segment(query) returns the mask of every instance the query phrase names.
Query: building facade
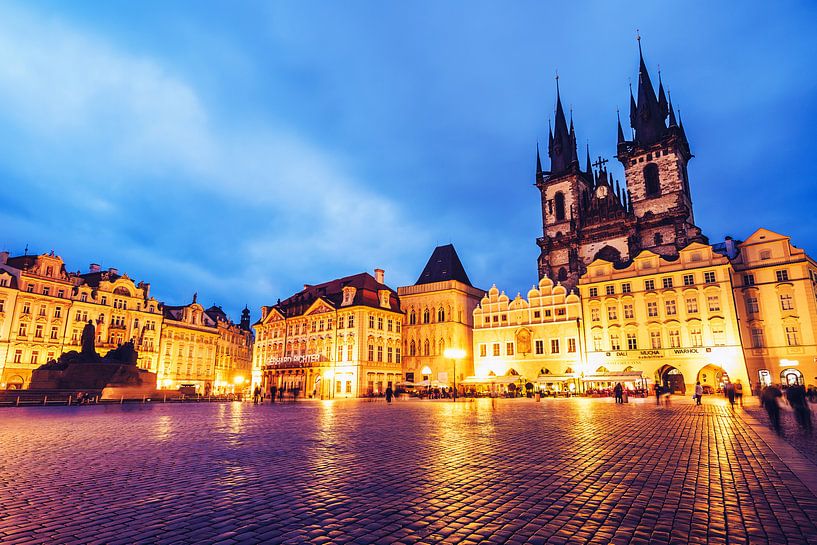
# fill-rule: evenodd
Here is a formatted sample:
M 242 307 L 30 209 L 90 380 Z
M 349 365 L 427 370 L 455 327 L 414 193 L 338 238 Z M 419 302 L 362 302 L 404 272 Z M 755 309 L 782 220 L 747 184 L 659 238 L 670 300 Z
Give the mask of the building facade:
M 401 306 L 405 314 L 403 326 L 403 373 L 407 383 L 419 383 L 426 380 L 426 384 L 452 387 L 474 373 L 473 344 L 473 312 L 485 291 L 473 287 L 453 245 L 448 244 L 435 249 L 415 284 L 398 288 Z M 446 358 L 446 349 L 456 349 L 465 352 L 461 358 Z
M 219 335 L 216 350 L 213 383 L 214 392 L 220 395 L 238 393 L 244 391 L 251 381 L 252 369 L 252 358 L 253 334 L 250 323 L 250 312 L 247 307 L 243 310 L 240 324 L 234 324 L 220 306 L 212 306 L 205 311 L 216 323 Z
M 374 276 L 362 273 L 315 285 L 305 285 L 303 290 L 274 305 L 262 307 L 262 317 L 255 325 L 256 341 L 253 364 L 253 387 L 260 386 L 266 393 L 272 387 L 314 398 L 333 398 L 381 395 L 389 385 L 393 388 L 402 380 L 402 330 L 403 314 L 397 292 L 384 284 L 384 271 L 377 269 Z
M 644 376 L 646 385 L 658 383 L 677 393 L 691 391 L 697 381 L 716 390 L 725 382 L 740 380 L 747 386 L 748 381 L 732 288 L 732 267 L 728 258 L 717 253 L 708 244 L 692 243 L 680 251 L 676 259 L 669 259 L 645 249 L 625 267 L 599 259 L 590 264 L 585 275 L 580 279 L 584 332 L 587 343 L 587 362 L 583 372 L 598 374 L 609 373 L 638 372 Z
M 189 305 L 163 307 L 164 320 L 162 324 L 160 349 L 161 357 L 157 377 L 158 386 L 163 389 L 175 389 L 181 387 L 193 387 L 199 394 L 208 395 L 214 392 L 216 358 L 220 336 L 217 323 L 196 300 L 195 294 L 192 301 Z
M 572 114 L 568 125 L 562 105 L 557 81 L 557 95 L 554 128 L 549 131 L 548 154 L 550 161 L 549 170 L 544 170 L 537 150 L 535 184 L 540 191 L 543 234 L 536 242 L 539 247 L 538 272 L 540 278 L 546 276 L 570 289 L 575 286 L 589 264 L 599 258 L 614 262 L 624 262 L 646 249 L 663 256 L 674 257 L 692 241 L 707 242 L 694 221 L 687 165 L 692 156 L 682 123 L 676 116 L 660 82 L 656 94 L 644 61 L 640 54 L 637 99 L 630 95 L 630 124 L 633 130 L 631 139 L 626 138 L 619 120 L 617 158 L 624 165 L 625 185 L 615 182 L 604 165 L 608 162 L 600 157 L 597 162 L 591 163 L 589 147 L 584 168 L 580 166 Z
M 555 391 L 576 391 L 580 386 L 579 381 L 583 358 L 579 324 L 581 305 L 579 296 L 544 276 L 528 293 L 526 299 L 519 294 L 512 300 L 494 285 L 482 299 L 473 312 L 474 363 L 475 374 L 465 379 L 464 384 L 467 390 L 487 390 L 498 392 L 523 388 L 528 384 Z
M 733 259 L 733 282 L 746 360 L 751 380 L 762 385 L 775 384 L 817 384 L 817 263 L 802 250 L 791 244 L 790 238 L 765 229 L 759 229 L 746 240 L 737 244 L 738 253 Z

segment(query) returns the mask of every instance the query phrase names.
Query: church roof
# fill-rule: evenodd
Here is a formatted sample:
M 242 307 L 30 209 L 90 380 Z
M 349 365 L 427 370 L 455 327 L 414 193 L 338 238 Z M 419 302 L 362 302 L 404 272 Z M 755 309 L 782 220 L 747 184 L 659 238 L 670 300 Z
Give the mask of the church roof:
M 437 246 L 428 261 L 415 285 L 426 284 L 451 280 L 455 280 L 472 287 L 472 285 L 467 275 L 455 249 L 452 244 L 441 246 Z

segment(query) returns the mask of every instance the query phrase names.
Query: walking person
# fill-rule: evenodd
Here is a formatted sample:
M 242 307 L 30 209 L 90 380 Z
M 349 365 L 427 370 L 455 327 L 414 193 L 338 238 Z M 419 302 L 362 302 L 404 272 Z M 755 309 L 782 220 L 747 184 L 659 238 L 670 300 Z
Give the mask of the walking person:
M 806 432 L 811 433 L 812 429 L 811 412 L 807 403 L 805 387 L 801 385 L 791 385 L 786 392 L 786 397 L 788 402 L 794 411 L 796 420 L 799 426 Z
M 734 396 L 737 402 L 742 409 L 743 407 L 743 386 L 739 378 L 734 385 Z
M 661 400 L 661 396 L 662 388 L 659 383 L 655 383 L 654 387 L 656 400 L 656 405 L 660 407 Z
M 393 391 L 391 386 L 388 386 L 385 391 L 385 396 L 386 402 L 390 404 L 392 402 L 393 394 L 394 396 Z
M 780 389 L 775 386 L 771 385 L 765 387 L 761 392 L 761 403 L 767 412 L 771 425 L 778 435 L 782 435 L 782 430 L 780 422 L 780 408 L 778 400 L 782 395 Z
M 621 383 L 620 382 L 615 385 L 614 389 L 615 399 L 615 403 L 623 403 L 623 388 Z
M 273 385 L 271 385 L 270 388 L 270 397 L 271 403 L 275 403 L 276 391 L 276 387 Z
M 260 400 L 261 396 L 261 390 L 260 386 L 256 386 L 253 393 L 253 404 L 258 404 Z
M 702 403 L 703 388 L 700 382 L 701 381 L 697 381 L 695 388 L 695 392 L 694 396 L 696 401 L 696 405 L 701 405 Z

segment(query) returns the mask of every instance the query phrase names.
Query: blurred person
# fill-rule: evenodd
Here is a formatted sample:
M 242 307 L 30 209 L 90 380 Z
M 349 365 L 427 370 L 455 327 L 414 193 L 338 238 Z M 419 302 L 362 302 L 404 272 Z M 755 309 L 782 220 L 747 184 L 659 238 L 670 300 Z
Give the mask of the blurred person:
M 773 385 L 764 387 L 761 393 L 761 402 L 768 414 L 771 425 L 778 435 L 782 435 L 782 430 L 780 420 L 780 407 L 778 399 L 782 397 L 782 393 L 780 389 Z

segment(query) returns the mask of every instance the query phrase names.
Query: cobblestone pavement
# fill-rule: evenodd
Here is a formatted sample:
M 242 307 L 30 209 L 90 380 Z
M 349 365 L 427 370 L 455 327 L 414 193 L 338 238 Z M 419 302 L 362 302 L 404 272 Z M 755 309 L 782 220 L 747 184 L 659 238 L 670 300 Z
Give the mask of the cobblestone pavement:
M 817 406 L 810 404 L 812 411 L 812 421 L 815 427 L 815 431 L 810 434 L 805 432 L 798 426 L 794 417 L 794 413 L 788 407 L 784 405 L 781 412 L 781 423 L 785 440 L 799 451 L 804 456 L 817 466 L 817 418 L 815 418 L 813 413 Z M 764 409 L 757 403 L 753 403 L 746 406 L 745 410 L 763 424 L 770 427 L 769 419 Z
M 740 416 L 715 402 L 698 407 L 683 399 L 666 408 L 641 400 L 620 406 L 605 400 L 575 399 L 552 400 L 404 401 L 389 405 L 381 401 L 308 402 L 269 406 L 246 404 L 159 405 L 7 409 L 0 413 L 0 544 L 25 543 L 467 543 L 817 543 L 817 499 Z

